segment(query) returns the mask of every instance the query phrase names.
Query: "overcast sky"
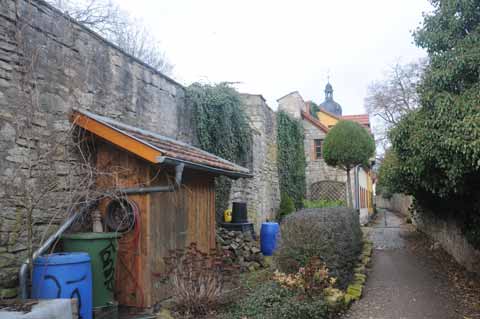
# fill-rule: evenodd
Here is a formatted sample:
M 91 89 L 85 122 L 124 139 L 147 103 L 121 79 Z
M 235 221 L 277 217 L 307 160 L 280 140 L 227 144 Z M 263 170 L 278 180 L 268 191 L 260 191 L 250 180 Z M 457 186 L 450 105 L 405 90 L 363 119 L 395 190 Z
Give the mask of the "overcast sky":
M 242 83 L 236 87 L 242 92 L 262 94 L 273 109 L 277 107 L 276 99 L 297 89 L 305 100 L 322 102 L 328 72 L 334 89 L 334 99 L 342 105 L 344 114 L 364 113 L 363 101 L 369 84 L 372 80 L 381 79 L 386 69 L 397 60 L 409 62 L 425 55 L 423 51 L 415 47 L 411 33 L 422 21 L 422 13 L 430 8 L 427 0 L 301 0 L 292 1 L 270 0 L 201 0 L 115 0 L 121 7 L 142 20 L 151 28 L 171 62 L 175 65 L 174 78 L 184 84 L 189 84 L 195 81 L 212 82 L 230 81 Z

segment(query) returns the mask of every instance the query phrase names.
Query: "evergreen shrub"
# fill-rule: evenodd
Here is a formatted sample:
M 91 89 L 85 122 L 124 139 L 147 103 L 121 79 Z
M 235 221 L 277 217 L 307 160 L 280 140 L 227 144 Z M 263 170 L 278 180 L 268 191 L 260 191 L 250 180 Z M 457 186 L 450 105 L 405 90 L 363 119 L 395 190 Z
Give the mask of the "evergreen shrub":
M 338 207 L 345 207 L 346 205 L 345 201 L 339 200 L 327 200 L 321 199 L 319 200 L 304 200 L 303 203 L 304 208 L 319 208 Z
M 260 285 L 245 298 L 235 305 L 230 310 L 223 318 L 234 319 L 241 319 L 245 318 L 254 319 L 288 319 L 292 318 L 303 319 L 320 319 L 329 318 L 329 311 L 327 305 L 322 297 L 312 298 L 302 298 L 292 290 L 284 287 L 273 281 L 269 281 Z
M 327 265 L 330 277 L 335 277 L 340 288 L 345 288 L 352 279 L 354 266 L 362 248 L 362 234 L 358 214 L 355 210 L 343 207 L 327 208 L 304 209 L 286 217 L 282 223 L 278 250 L 275 257 L 280 270 L 287 273 L 295 273 L 299 267 L 304 267 L 311 258 L 318 256 Z
M 284 193 L 281 194 L 281 199 L 278 216 L 278 220 L 280 221 L 285 217 L 295 211 L 295 207 L 294 203 L 292 199 L 288 194 Z

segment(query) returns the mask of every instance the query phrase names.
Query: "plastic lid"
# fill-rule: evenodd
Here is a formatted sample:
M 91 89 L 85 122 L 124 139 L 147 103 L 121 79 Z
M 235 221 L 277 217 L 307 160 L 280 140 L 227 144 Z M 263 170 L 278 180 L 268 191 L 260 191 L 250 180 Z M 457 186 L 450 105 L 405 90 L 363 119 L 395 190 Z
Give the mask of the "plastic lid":
M 83 239 L 81 240 L 88 239 L 113 239 L 122 237 L 121 233 L 115 232 L 105 232 L 99 233 L 89 232 L 87 233 L 80 233 L 68 234 L 62 235 L 62 238 L 69 239 Z
M 90 262 L 90 257 L 88 253 L 84 252 L 60 252 L 62 253 L 57 253 L 39 256 L 34 261 L 34 265 L 55 265 L 74 264 L 88 262 Z
M 267 225 L 278 225 L 278 223 L 276 222 L 263 222 L 262 225 L 264 224 Z

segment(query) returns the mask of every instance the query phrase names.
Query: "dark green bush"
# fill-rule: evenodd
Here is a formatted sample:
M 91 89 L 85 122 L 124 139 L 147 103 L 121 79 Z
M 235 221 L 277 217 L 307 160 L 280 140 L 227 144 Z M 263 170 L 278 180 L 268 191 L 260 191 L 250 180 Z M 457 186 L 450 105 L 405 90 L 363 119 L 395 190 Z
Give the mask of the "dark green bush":
M 251 319 L 288 319 L 292 318 L 303 319 L 321 319 L 328 318 L 328 308 L 322 298 L 303 298 L 290 289 L 285 288 L 274 282 L 270 281 L 259 286 L 237 304 L 232 307 L 228 313 L 223 316 L 223 318 L 234 319 L 248 318 Z
M 320 208 L 339 207 L 345 207 L 346 205 L 345 201 L 339 200 L 304 200 L 303 202 L 304 208 Z
M 295 211 L 295 207 L 294 203 L 292 199 L 288 194 L 284 193 L 282 193 L 278 216 L 278 220 L 280 221 L 285 217 Z
M 389 134 L 393 149 L 398 159 L 398 168 L 393 171 L 395 179 L 402 192 L 414 196 L 418 212 L 433 213 L 435 218 L 447 220 L 453 217 L 461 227 L 466 238 L 475 247 L 480 249 L 480 114 L 480 53 L 480 4 L 478 0 L 431 0 L 432 8 L 424 17 L 423 22 L 414 34 L 415 43 L 428 53 L 428 65 L 417 88 L 420 99 L 419 108 L 403 117 Z
M 362 234 L 360 226 L 358 213 L 352 209 L 344 207 L 339 208 L 305 209 L 286 217 L 281 226 L 281 233 L 276 258 L 280 270 L 287 273 L 295 273 L 300 266 L 305 266 L 309 259 L 316 256 L 320 257 L 322 261 L 326 263 L 330 276 L 337 278 L 339 288 L 345 288 L 351 280 L 356 261 L 362 248 Z

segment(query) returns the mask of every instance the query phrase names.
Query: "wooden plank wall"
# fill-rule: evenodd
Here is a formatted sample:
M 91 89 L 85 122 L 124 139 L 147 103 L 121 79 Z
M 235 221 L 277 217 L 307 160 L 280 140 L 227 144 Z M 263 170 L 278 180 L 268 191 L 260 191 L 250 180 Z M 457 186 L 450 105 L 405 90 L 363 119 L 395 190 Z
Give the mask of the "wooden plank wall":
M 138 243 L 134 243 L 133 232 L 126 234 L 119 242 L 119 250 L 117 260 L 116 280 L 115 289 L 117 301 L 122 305 L 132 306 L 142 308 L 149 308 L 161 301 L 171 296 L 171 291 L 165 281 L 165 266 L 163 258 L 169 255 L 170 250 L 183 248 L 193 242 L 197 243 L 199 248 L 206 252 L 215 248 L 215 203 L 214 176 L 207 173 L 185 169 L 181 189 L 175 192 L 128 196 L 128 199 L 135 201 L 140 210 L 140 238 Z M 110 189 L 114 187 L 124 187 L 166 185 L 173 183 L 174 169 L 170 167 L 161 169 L 149 163 L 107 143 L 99 143 L 97 158 L 97 168 L 106 174 L 98 178 L 97 185 L 100 189 Z M 109 200 L 104 200 L 100 206 L 101 211 L 105 212 L 105 208 Z
M 150 195 L 134 195 L 127 198 L 136 203 L 139 209 L 140 215 L 139 225 L 140 229 L 140 238 L 135 241 L 133 232 L 125 234 L 119 241 L 119 249 L 117 254 L 115 292 L 116 300 L 122 305 L 143 307 L 150 304 L 150 263 L 148 263 L 150 231 L 149 227 L 150 221 Z M 97 180 L 97 188 L 104 189 L 131 187 L 149 184 L 150 167 L 147 162 L 136 157 L 105 142 L 100 142 L 98 146 L 97 159 L 97 169 L 102 173 Z M 106 198 L 100 205 L 100 209 L 104 214 L 106 206 L 111 199 Z
M 207 252 L 210 250 L 215 248 L 215 200 L 214 177 L 198 173 L 189 177 L 185 183 L 184 192 L 184 196 L 186 204 L 188 219 L 188 243 L 196 242 L 201 250 Z
M 202 250 L 206 252 L 210 249 L 215 248 L 215 205 L 214 176 L 185 169 L 181 190 L 173 193 L 157 193 L 151 195 L 151 224 L 152 247 L 150 261 L 152 269 L 152 299 L 153 305 L 171 296 L 171 290 L 165 280 L 165 266 L 163 258 L 169 255 L 171 250 L 184 248 L 192 242 L 196 242 Z M 158 183 L 165 186 L 166 181 L 164 175 Z

